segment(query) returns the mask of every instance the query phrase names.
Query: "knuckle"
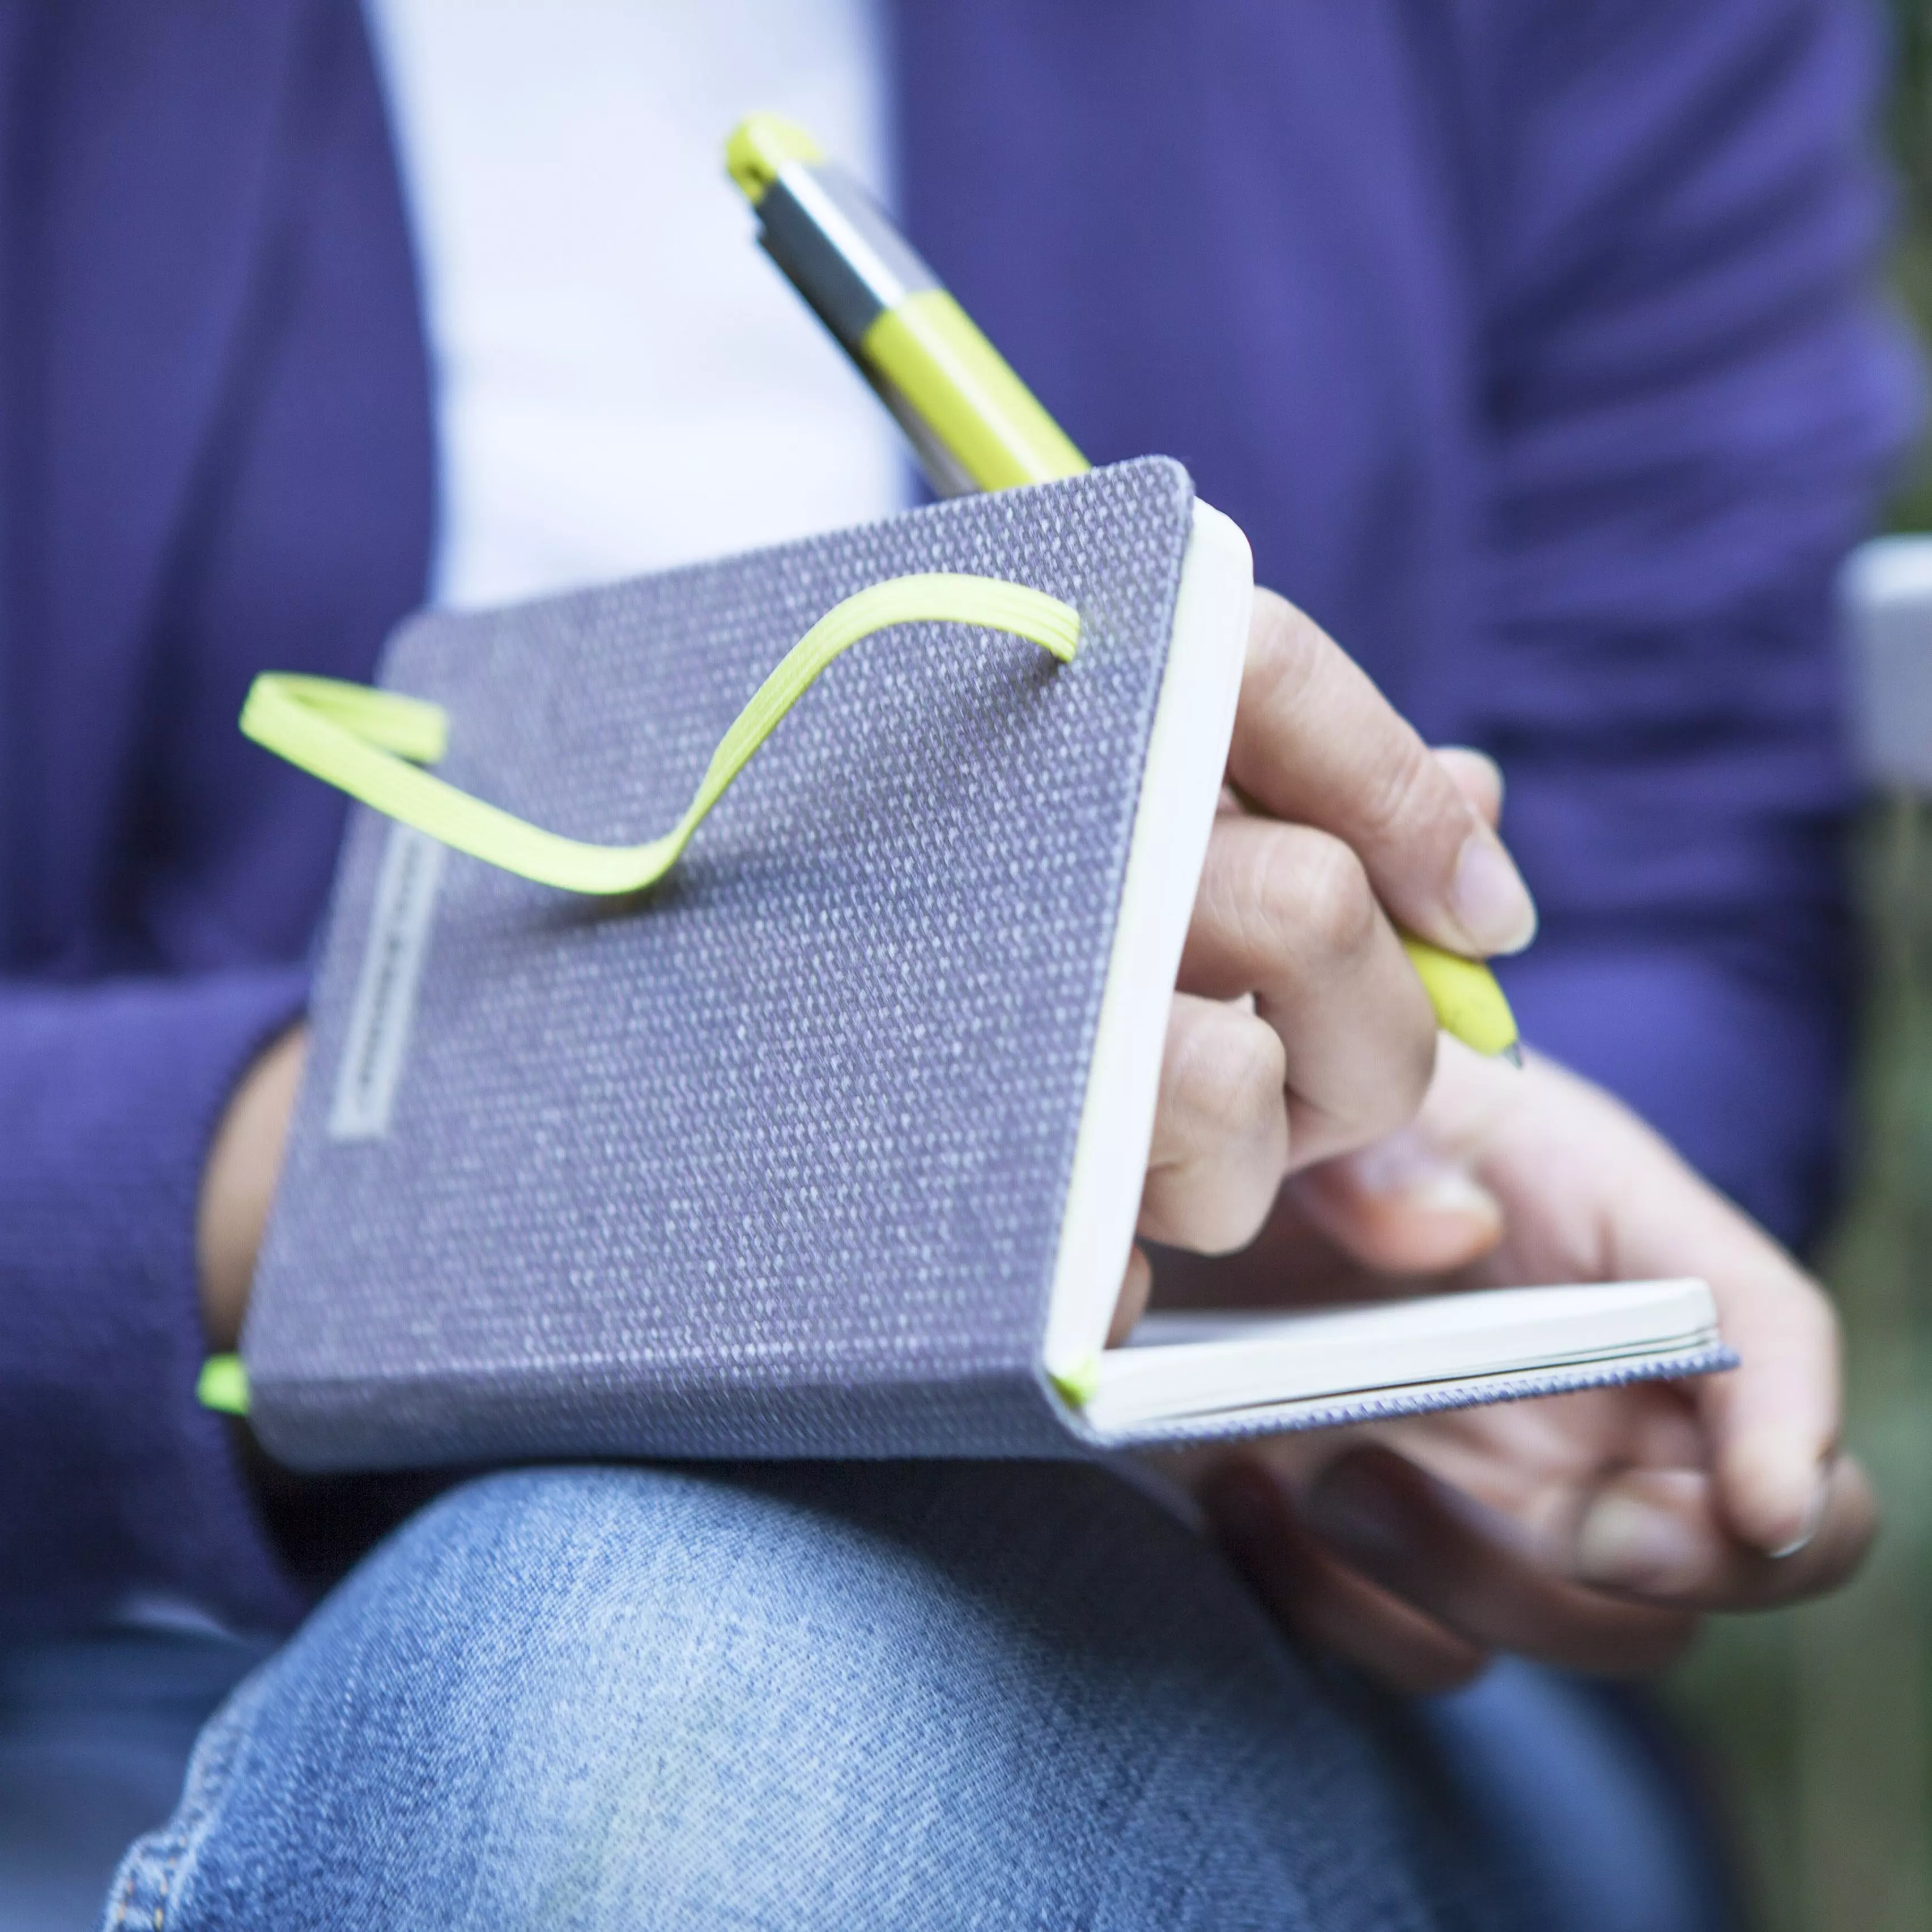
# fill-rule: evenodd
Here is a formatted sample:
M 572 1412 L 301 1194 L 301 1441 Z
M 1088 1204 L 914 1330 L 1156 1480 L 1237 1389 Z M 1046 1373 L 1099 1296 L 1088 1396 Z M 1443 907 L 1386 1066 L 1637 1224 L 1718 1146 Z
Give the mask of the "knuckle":
M 1396 739 L 1394 748 L 1385 766 L 1370 780 L 1363 796 L 1361 811 L 1365 837 L 1377 843 L 1407 844 L 1418 825 L 1447 817 L 1460 830 L 1468 812 L 1452 782 L 1414 732 L 1405 727 Z
M 1307 615 L 1276 592 L 1258 587 L 1254 596 L 1248 647 L 1248 670 L 1275 701 L 1292 706 L 1318 674 L 1325 653 L 1336 648 Z
M 1258 855 L 1252 898 L 1277 934 L 1288 940 L 1295 950 L 1358 956 L 1372 943 L 1380 914 L 1365 867 L 1354 850 L 1342 841 L 1325 833 L 1304 829 L 1292 838 L 1283 836 L 1265 842 Z
M 1286 1072 L 1286 1057 L 1280 1038 L 1263 1021 L 1244 1013 L 1231 1016 L 1237 1024 L 1226 1030 L 1225 1048 L 1227 1060 L 1222 1121 L 1230 1132 L 1247 1139 L 1268 1134 L 1282 1112 Z
M 1181 1078 L 1192 1114 L 1216 1141 L 1248 1140 L 1268 1132 L 1282 1102 L 1286 1061 L 1280 1039 L 1264 1022 L 1234 1007 L 1209 1006 L 1189 1030 L 1182 1054 Z
M 1279 1186 L 1256 1169 L 1247 1169 L 1231 1179 L 1226 1176 L 1198 1179 L 1196 1185 L 1172 1189 L 1166 1206 L 1166 1227 L 1154 1238 L 1196 1253 L 1212 1256 L 1234 1253 L 1248 1246 L 1264 1227 Z

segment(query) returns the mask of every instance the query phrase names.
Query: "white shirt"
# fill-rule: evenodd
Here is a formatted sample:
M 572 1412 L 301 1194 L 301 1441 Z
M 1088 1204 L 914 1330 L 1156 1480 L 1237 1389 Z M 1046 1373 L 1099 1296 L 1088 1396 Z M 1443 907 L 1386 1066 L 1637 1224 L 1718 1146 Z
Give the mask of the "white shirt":
M 755 219 L 723 171 L 724 139 L 744 113 L 768 109 L 798 118 L 876 192 L 890 191 L 881 0 L 367 0 L 373 36 L 386 74 L 424 280 L 441 461 L 442 524 L 434 594 L 458 605 L 500 601 L 748 548 L 887 513 L 908 501 L 910 474 L 896 426 L 754 239 Z

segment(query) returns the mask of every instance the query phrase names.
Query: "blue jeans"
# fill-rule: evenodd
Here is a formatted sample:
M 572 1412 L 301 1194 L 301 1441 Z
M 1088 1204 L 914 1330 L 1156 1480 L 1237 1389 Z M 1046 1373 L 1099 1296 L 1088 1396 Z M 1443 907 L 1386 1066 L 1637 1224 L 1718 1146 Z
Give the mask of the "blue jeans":
M 1414 1928 L 1534 1925 L 1539 1932 L 1706 1932 L 1684 1861 L 1633 1795 L 1643 1783 L 1552 1681 L 1517 1670 L 1418 1716 L 1310 1666 L 1280 1641 L 1234 1576 L 1188 1532 L 1104 1472 L 1076 1466 L 905 1466 L 530 1470 L 472 1482 L 420 1514 L 340 1587 L 293 1640 L 240 1687 L 202 1734 L 176 1816 L 134 1845 L 114 1882 L 104 1924 L 113 1930 L 542 1928 L 982 1927 Z M 1474 1789 L 1514 1760 L 1507 1739 L 1526 1689 L 1540 1750 L 1531 1785 L 1558 1801 L 1583 1736 L 1587 1820 L 1614 1838 L 1604 1870 L 1563 1872 L 1557 1890 L 1581 1912 L 1523 1894 L 1562 1866 L 1544 1846 L 1543 1880 L 1504 1842 L 1522 1821 Z
M 266 1655 L 268 1645 L 243 1643 L 214 1630 L 149 1630 L 110 1631 L 0 1648 L 0 1926 L 7 1932 L 84 1932 L 97 1922 L 108 1878 L 133 1836 L 165 1819 L 178 1800 L 184 1764 L 202 1725 L 242 1672 Z

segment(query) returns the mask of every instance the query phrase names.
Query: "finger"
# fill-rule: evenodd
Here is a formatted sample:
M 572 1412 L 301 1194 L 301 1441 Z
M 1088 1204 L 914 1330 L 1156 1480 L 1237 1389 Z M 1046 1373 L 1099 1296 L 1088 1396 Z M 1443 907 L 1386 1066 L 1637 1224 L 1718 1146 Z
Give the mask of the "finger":
M 1680 1387 L 1658 1382 L 1570 1390 L 1531 1400 L 1480 1406 L 1388 1420 L 1368 1426 L 1368 1434 L 1445 1484 L 1507 1518 L 1515 1547 L 1554 1574 L 1571 1576 L 1578 1523 L 1589 1501 L 1616 1473 L 1641 1467 L 1699 1469 L 1707 1446 L 1702 1426 Z
M 1240 1007 L 1178 993 L 1171 1010 L 1138 1232 L 1150 1239 L 1204 1252 L 1223 1252 L 1244 1246 L 1258 1232 L 1274 1200 L 1286 1168 L 1288 1141 L 1282 1042 L 1267 1024 Z
M 1273 593 L 1258 590 L 1228 767 L 1231 782 L 1268 814 L 1330 832 L 1360 856 L 1378 898 L 1405 928 L 1450 950 L 1480 956 L 1518 950 L 1533 937 L 1536 915 L 1528 891 L 1503 846 L 1448 773 L 1360 670 L 1312 621 Z
M 1660 1668 L 1678 1654 L 1695 1630 L 1696 1618 L 1689 1610 L 1605 1595 L 1553 1574 L 1522 1552 L 1505 1521 L 1386 1449 L 1371 1447 L 1351 1451 L 1330 1466 L 1312 1487 L 1307 1504 L 1309 1526 L 1369 1577 L 1472 1645 L 1508 1651 L 1564 1667 L 1610 1675 L 1645 1674 Z
M 1107 1334 L 1106 1346 L 1112 1348 L 1126 1342 L 1145 1312 L 1153 1285 L 1153 1270 L 1150 1258 L 1138 1244 L 1132 1245 L 1120 1292 Z
M 1498 827 L 1504 794 L 1504 782 L 1500 766 L 1486 754 L 1473 748 L 1459 746 L 1434 747 L 1433 756 L 1468 802 L 1492 831 Z
M 1743 1540 L 1769 1553 L 1802 1546 L 1820 1521 L 1840 1422 L 1840 1341 L 1836 1315 L 1821 1290 L 1766 1240 L 1751 1268 L 1689 1258 L 1679 1265 L 1693 1272 L 1702 1266 L 1718 1304 L 1721 1332 L 1741 1359 L 1736 1372 L 1704 1378 L 1697 1393 L 1715 1443 L 1721 1502 L 1731 1525 Z
M 1600 1089 L 1533 1054 L 1516 1093 L 1530 1100 L 1476 1132 L 1487 1144 L 1483 1172 L 1510 1218 L 1512 1262 L 1544 1271 L 1518 1279 L 1702 1277 L 1713 1292 L 1723 1337 L 1742 1359 L 1738 1369 L 1688 1384 L 1704 1428 L 1726 1520 L 1741 1539 L 1768 1553 L 1801 1540 L 1820 1507 L 1818 1497 L 1840 1424 L 1839 1347 L 1835 1316 L 1822 1290 L 1756 1225 L 1694 1173 L 1660 1137 Z M 1480 1067 L 1478 1084 L 1498 1089 L 1508 1080 Z M 1444 1064 L 1462 1064 L 1448 1042 Z
M 1180 985 L 1186 991 L 1221 1000 L 1253 994 L 1258 1016 L 1273 1027 L 1283 1045 L 1291 1162 L 1298 1167 L 1372 1140 L 1411 1118 L 1425 1095 L 1434 1063 L 1437 1025 L 1428 1000 L 1354 854 L 1329 834 L 1256 817 L 1223 816 L 1212 833 L 1180 968 Z
M 1295 1176 L 1291 1184 L 1297 1202 L 1329 1237 L 1359 1262 L 1396 1275 L 1444 1273 L 1467 1265 L 1496 1246 L 1505 1226 L 1500 1204 L 1461 1162 L 1439 1152 L 1416 1131 L 1405 1127 L 1366 1148 L 1328 1161 Z
M 1772 1556 L 1738 1540 L 1730 1531 L 1708 1474 L 1696 1470 L 1626 1472 L 1603 1486 L 1584 1514 L 1576 1533 L 1574 1574 L 1592 1586 L 1687 1608 L 1733 1610 L 1768 1607 L 1798 1600 L 1835 1588 L 1853 1572 L 1870 1544 L 1876 1526 L 1876 1506 L 1865 1474 L 1852 1458 L 1836 1458 L 1826 1478 L 1817 1528 L 1800 1549 L 1784 1557 Z
M 1311 1648 L 1340 1656 L 1401 1693 L 1411 1695 L 1436 1694 L 1468 1682 L 1487 1662 L 1486 1654 L 1348 1569 L 1301 1528 L 1282 1487 L 1258 1465 L 1238 1456 L 1219 1468 L 1197 1486 L 1196 1495 L 1216 1538 L 1270 1612 L 1290 1634 Z
M 1768 1553 L 1800 1543 L 1818 1518 L 1826 1471 L 1835 1450 L 1840 1420 L 1840 1345 L 1836 1316 L 1822 1291 L 1761 1228 L 1705 1184 L 1642 1125 L 1624 1115 L 1619 1134 L 1597 1136 L 1599 1164 L 1622 1161 L 1632 1178 L 1630 1189 L 1620 1189 L 1613 1171 L 1605 1178 L 1606 1198 L 1640 1202 L 1642 1208 L 1608 1216 L 1605 1273 L 1610 1279 L 1699 1275 L 1710 1284 L 1724 1339 L 1741 1358 L 1736 1371 L 1701 1378 L 1692 1386 L 1712 1440 L 1721 1507 L 1738 1538 Z

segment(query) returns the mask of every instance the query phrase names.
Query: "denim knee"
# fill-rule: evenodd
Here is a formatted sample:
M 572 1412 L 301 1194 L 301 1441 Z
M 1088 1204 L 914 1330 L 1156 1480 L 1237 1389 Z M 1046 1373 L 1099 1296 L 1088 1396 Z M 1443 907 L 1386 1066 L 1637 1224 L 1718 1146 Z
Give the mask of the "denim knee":
M 136 1916 L 144 1926 L 833 1926 L 1419 1927 L 1442 1923 L 1443 1874 L 1418 1852 L 1413 1818 L 1372 1733 L 1275 1639 L 1237 1582 L 1191 1534 L 1102 1471 L 1076 1466 L 1006 1464 L 537 1470 L 490 1477 L 453 1492 L 407 1526 L 339 1590 L 204 1739 L 200 1813 L 136 1852 L 122 1888 L 137 1904 L 163 1889 L 164 1917 Z

